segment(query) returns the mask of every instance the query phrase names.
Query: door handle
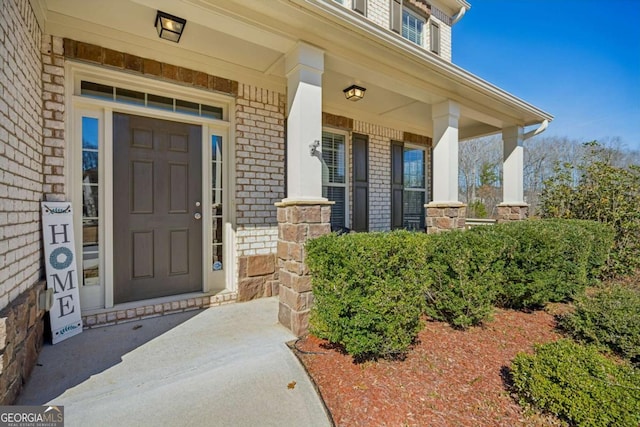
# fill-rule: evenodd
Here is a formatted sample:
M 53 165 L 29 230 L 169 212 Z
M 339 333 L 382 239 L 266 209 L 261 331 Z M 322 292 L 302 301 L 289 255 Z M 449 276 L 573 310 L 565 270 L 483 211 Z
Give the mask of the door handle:
M 195 212 L 194 217 L 196 220 L 200 220 L 202 217 L 201 213 L 196 213 Z

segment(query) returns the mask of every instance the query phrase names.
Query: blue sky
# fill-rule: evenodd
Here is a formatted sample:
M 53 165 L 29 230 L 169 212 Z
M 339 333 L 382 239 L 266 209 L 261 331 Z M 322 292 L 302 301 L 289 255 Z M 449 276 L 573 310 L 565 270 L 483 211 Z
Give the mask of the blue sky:
M 544 135 L 557 135 L 585 141 L 596 139 L 619 137 L 628 149 L 640 150 L 640 0 L 471 0 L 472 8 L 453 28 L 453 63 L 556 116 Z

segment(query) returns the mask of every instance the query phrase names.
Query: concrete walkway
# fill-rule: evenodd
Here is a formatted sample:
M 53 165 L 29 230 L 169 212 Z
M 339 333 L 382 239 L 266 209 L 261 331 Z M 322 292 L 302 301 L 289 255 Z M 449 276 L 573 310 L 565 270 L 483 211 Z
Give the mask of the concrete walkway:
M 53 404 L 65 406 L 65 426 L 325 426 L 331 425 L 322 403 L 301 364 L 284 344 L 295 337 L 277 322 L 278 301 L 275 297 L 139 321 L 86 331 L 54 346 L 45 345 L 30 379 L 16 404 L 27 405 Z

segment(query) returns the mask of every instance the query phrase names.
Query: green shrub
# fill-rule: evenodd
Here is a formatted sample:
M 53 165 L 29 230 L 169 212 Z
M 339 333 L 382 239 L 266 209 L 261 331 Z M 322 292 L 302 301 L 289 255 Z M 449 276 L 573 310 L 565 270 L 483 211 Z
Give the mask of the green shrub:
M 603 276 L 603 270 L 607 265 L 614 247 L 616 234 L 614 229 L 610 224 L 588 220 L 555 220 L 558 221 L 564 221 L 581 227 L 591 235 L 590 244 L 591 242 L 588 271 L 588 276 L 591 281 L 595 281 Z
M 581 224 L 565 221 L 551 221 L 529 220 L 496 225 L 490 228 L 490 233 L 495 234 L 503 239 L 510 239 L 516 242 L 516 247 L 505 254 L 504 281 L 498 292 L 497 301 L 498 305 L 511 308 L 533 308 L 543 306 L 549 302 L 556 302 L 568 300 L 583 291 L 590 277 L 590 260 L 597 263 L 597 257 L 592 258 L 593 236 Z
M 575 311 L 564 316 L 560 320 L 560 325 L 576 339 L 594 343 L 606 347 L 637 365 L 640 365 L 640 289 L 635 289 L 618 285 L 612 285 L 598 290 L 593 294 L 577 299 Z
M 343 345 L 347 352 L 357 358 L 394 357 L 403 354 L 415 339 L 421 327 L 420 317 L 424 307 L 424 298 L 426 258 L 430 246 L 426 234 L 403 232 L 386 233 L 363 233 L 338 236 L 334 234 L 309 241 L 306 246 L 308 265 L 312 275 L 315 304 L 312 310 L 310 325 L 311 332 L 334 343 Z
M 507 238 L 488 232 L 488 227 L 480 227 L 477 232 L 452 231 L 431 236 L 433 249 L 428 262 L 428 272 L 430 285 L 426 292 L 427 298 L 426 314 L 436 319 L 447 321 L 453 326 L 463 328 L 478 324 L 491 317 L 498 287 L 504 280 L 503 273 L 505 253 L 512 250 L 515 243 Z
M 595 347 L 585 347 L 568 340 L 561 340 L 557 342 L 537 346 L 534 355 L 522 353 L 516 356 L 511 367 L 514 388 L 522 404 L 529 404 L 539 409 L 553 414 L 567 421 L 572 425 L 600 427 L 607 426 L 621 426 L 637 427 L 640 422 L 640 371 L 628 365 L 619 365 L 599 354 Z

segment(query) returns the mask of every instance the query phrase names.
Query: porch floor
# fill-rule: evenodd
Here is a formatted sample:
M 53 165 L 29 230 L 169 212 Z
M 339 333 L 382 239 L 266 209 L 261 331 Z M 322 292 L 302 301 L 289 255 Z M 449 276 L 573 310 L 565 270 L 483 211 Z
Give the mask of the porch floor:
M 228 426 L 326 426 L 330 424 L 322 403 L 302 366 L 284 343 L 296 338 L 277 322 L 278 298 L 268 298 L 171 315 L 89 330 L 56 345 L 45 345 L 30 379 L 15 404 L 22 405 L 64 405 L 66 426 L 162 425 L 199 426 L 205 425 Z

